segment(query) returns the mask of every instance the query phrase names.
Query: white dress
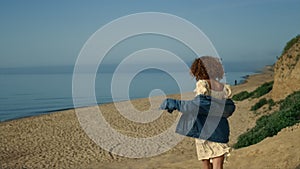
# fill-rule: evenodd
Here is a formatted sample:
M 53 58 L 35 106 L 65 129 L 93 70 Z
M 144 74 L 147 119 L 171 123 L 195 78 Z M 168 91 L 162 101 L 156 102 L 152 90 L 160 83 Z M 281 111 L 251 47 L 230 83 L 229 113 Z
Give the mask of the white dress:
M 198 159 L 198 160 L 202 160 L 206 159 L 207 160 L 211 160 L 216 157 L 223 156 L 221 155 L 229 156 L 229 155 L 231 148 L 226 143 L 222 143 L 214 142 L 206 140 L 199 139 L 195 139 L 196 148 Z M 210 90 L 209 83 L 205 80 L 200 80 L 196 82 L 196 87 L 194 91 L 197 95 L 201 94 L 210 95 L 213 97 L 221 99 L 230 97 L 231 93 L 230 86 L 228 85 L 224 85 L 224 87 L 223 91 L 218 91 Z

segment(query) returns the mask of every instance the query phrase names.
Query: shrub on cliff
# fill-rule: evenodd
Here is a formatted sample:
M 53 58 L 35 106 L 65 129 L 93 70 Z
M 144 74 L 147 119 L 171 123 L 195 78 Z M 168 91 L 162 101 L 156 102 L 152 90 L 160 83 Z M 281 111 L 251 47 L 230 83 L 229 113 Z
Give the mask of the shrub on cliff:
M 251 93 L 250 93 L 246 91 L 243 91 L 233 96 L 232 99 L 236 101 L 241 101 L 246 99 L 250 97 L 251 97 Z
M 270 92 L 272 89 L 274 81 L 269 82 L 265 83 L 259 87 L 254 91 L 253 92 L 252 98 L 258 98 Z
M 258 98 L 270 92 L 272 89 L 274 81 L 270 81 L 272 82 L 267 82 L 262 85 L 254 90 L 255 91 L 248 93 L 250 92 L 244 91 L 243 91 L 233 96 L 232 99 L 236 101 L 241 101 L 247 99 L 251 97 L 252 98 Z
M 300 91 L 296 92 L 294 92 L 294 93 L 286 97 L 286 99 L 280 102 L 280 110 L 283 110 L 291 108 L 292 106 L 298 104 L 296 103 L 300 103 Z
M 267 100 L 266 98 L 263 98 L 261 99 L 253 106 L 252 106 L 250 110 L 253 111 L 257 110 L 269 102 Z
M 300 35 L 298 35 L 286 43 L 286 47 L 285 45 L 283 52 L 282 53 L 282 55 L 286 53 L 292 46 L 300 40 Z

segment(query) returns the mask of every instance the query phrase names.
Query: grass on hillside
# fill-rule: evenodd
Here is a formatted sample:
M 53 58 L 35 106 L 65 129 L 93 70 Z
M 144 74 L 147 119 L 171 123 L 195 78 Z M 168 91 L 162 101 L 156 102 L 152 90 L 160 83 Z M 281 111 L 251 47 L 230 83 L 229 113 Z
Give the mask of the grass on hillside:
M 270 81 L 272 82 L 267 82 L 262 85 L 261 86 L 257 88 L 252 92 L 243 91 L 233 96 L 232 99 L 236 101 L 240 101 L 250 98 L 258 98 L 270 92 L 272 89 L 274 81 Z
M 297 91 L 290 95 L 284 100 L 279 103 L 280 105 L 280 109 L 272 114 L 263 116 L 256 121 L 256 126 L 245 133 L 239 136 L 237 142 L 233 147 L 237 149 L 255 144 L 263 140 L 264 138 L 273 136 L 277 134 L 280 130 L 286 127 L 291 126 L 295 124 L 300 122 L 300 91 Z
M 268 100 L 265 98 L 263 98 L 259 100 L 256 104 L 252 106 L 250 110 L 252 111 L 256 111 L 257 110 L 263 106 L 267 104 L 269 104 L 269 109 L 273 108 L 271 107 L 275 105 L 275 101 L 274 103 L 273 99 L 268 99 Z

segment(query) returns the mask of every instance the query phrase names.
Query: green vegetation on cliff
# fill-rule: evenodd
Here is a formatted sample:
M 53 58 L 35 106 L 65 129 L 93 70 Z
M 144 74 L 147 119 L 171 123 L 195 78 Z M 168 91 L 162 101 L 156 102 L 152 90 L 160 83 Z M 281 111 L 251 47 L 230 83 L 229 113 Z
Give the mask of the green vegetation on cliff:
M 252 145 L 257 143 L 263 140 L 264 138 L 273 136 L 277 134 L 280 130 L 286 127 L 291 126 L 295 124 L 300 122 L 300 91 L 298 91 L 290 95 L 284 100 L 280 102 L 280 110 L 275 112 L 272 114 L 263 116 L 259 118 L 256 122 L 256 126 L 245 133 L 239 136 L 237 142 L 234 146 L 234 148 L 240 148 Z
M 265 83 L 256 89 L 252 92 L 243 91 L 233 96 L 232 99 L 236 101 L 241 101 L 247 99 L 251 97 L 252 98 L 258 98 L 268 93 L 272 90 L 273 84 L 274 82 L 272 81 L 270 82 Z
M 282 53 L 282 55 L 286 53 L 292 46 L 300 40 L 300 35 L 298 35 L 286 43 L 286 47 L 285 45 L 283 52 Z

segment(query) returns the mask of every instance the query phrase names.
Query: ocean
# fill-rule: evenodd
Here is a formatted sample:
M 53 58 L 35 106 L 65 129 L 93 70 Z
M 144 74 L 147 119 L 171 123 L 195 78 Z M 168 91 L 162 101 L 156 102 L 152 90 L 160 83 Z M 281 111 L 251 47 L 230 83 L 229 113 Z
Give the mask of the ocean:
M 0 73 L 0 121 L 6 121 L 30 116 L 34 116 L 47 113 L 74 108 L 72 94 L 72 73 Z M 190 77 L 187 78 L 188 74 L 180 72 L 175 72 L 172 76 L 163 72 L 155 71 L 145 71 L 133 76 L 125 73 L 120 76 L 125 82 L 118 80 L 117 88 L 113 88 L 116 93 L 113 98 L 111 93 L 112 87 L 111 87 L 113 75 L 112 73 L 105 73 L 97 74 L 93 83 L 95 83 L 95 91 L 96 99 L 98 104 L 109 103 L 113 101 L 119 101 L 131 99 L 144 98 L 151 96 L 163 94 L 161 92 L 152 92 L 157 90 L 165 92 L 164 94 L 174 94 L 182 92 L 191 92 L 194 88 L 195 80 Z M 243 81 L 246 75 L 254 74 L 254 72 L 226 72 L 226 83 L 234 85 L 235 80 L 239 83 Z M 87 106 L 91 104 L 88 102 L 82 102 L 80 106 Z

